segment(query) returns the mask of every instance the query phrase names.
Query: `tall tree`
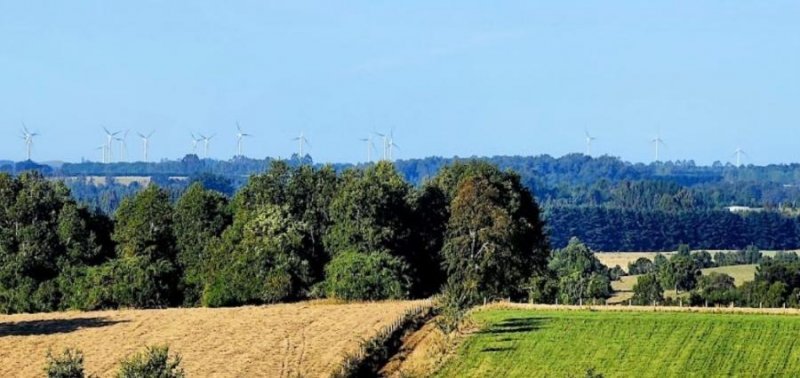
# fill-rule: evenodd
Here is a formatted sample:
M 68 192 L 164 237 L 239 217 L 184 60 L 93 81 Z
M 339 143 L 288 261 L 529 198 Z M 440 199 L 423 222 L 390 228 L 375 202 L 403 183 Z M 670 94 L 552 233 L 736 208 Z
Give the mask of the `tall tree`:
M 211 258 L 209 247 L 213 238 L 220 237 L 231 222 L 231 218 L 227 198 L 215 191 L 205 190 L 199 182 L 191 185 L 178 201 L 175 206 L 174 219 L 174 229 L 178 254 L 177 261 L 182 272 L 181 289 L 184 305 L 195 305 L 199 302 L 203 287 L 207 260 Z

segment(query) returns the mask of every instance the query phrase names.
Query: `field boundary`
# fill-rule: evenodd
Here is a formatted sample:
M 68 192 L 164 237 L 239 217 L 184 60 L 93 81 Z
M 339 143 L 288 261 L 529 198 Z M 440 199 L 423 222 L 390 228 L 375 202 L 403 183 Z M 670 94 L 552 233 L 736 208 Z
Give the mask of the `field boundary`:
M 505 302 L 495 302 L 477 308 L 472 311 L 484 311 L 496 309 L 518 309 L 562 311 L 593 311 L 616 312 L 656 312 L 705 313 L 738 314 L 790 315 L 800 315 L 800 309 L 794 308 L 759 308 L 737 307 L 700 307 L 656 306 L 636 306 L 614 305 L 560 305 L 532 304 Z
M 330 377 L 350 377 L 375 376 L 399 350 L 402 345 L 402 340 L 405 335 L 417 331 L 435 316 L 435 310 L 432 299 L 409 310 L 393 323 L 379 331 L 376 336 L 362 342 L 357 352 L 346 355 L 338 368 Z

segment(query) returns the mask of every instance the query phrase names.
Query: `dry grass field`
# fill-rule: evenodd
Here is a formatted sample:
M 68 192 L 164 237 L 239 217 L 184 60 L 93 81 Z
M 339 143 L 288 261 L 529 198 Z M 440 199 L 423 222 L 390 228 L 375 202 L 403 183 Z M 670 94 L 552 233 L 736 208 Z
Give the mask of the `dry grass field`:
M 143 349 L 146 345 L 168 344 L 172 350 L 182 355 L 184 368 L 189 377 L 223 377 L 268 376 L 273 377 L 328 376 L 347 353 L 356 351 L 361 340 L 369 338 L 410 309 L 427 302 L 413 301 L 394 301 L 377 303 L 337 304 L 316 302 L 222 309 L 206 309 L 124 310 L 117 311 L 0 315 L 0 377 L 27 377 L 42 376 L 48 349 L 60 353 L 66 346 L 84 351 L 86 372 L 108 378 L 115 373 L 120 359 Z
M 595 255 L 600 261 L 602 263 L 610 268 L 618 265 L 627 271 L 629 263 L 633 262 L 639 258 L 644 257 L 649 259 L 652 261 L 659 252 L 596 252 Z M 777 253 L 777 251 L 761 251 L 764 256 L 774 257 Z M 712 256 L 718 252 L 733 252 L 728 250 L 710 250 L 708 251 Z M 677 252 L 660 252 L 668 258 L 675 254 Z M 787 251 L 790 252 L 796 252 L 800 253 L 800 251 Z

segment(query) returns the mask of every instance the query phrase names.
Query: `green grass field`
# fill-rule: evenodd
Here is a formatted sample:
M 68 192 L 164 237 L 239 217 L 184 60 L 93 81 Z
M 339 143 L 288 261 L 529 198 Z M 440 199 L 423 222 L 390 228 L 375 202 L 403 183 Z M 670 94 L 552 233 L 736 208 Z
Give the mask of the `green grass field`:
M 800 347 L 797 336 L 800 332 L 800 317 L 780 315 L 683 313 L 636 312 L 548 311 L 520 309 L 494 309 L 476 312 L 473 317 L 482 330 L 469 336 L 436 376 L 445 377 L 583 377 L 590 367 L 606 377 L 719 376 L 800 376 Z

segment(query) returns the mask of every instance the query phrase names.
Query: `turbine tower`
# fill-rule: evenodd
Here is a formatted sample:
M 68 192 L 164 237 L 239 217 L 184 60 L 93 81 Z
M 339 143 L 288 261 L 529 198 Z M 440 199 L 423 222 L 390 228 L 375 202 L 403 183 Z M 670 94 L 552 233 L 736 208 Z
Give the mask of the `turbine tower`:
M 111 163 L 113 159 L 113 156 L 112 145 L 115 138 L 119 133 L 119 131 L 115 132 L 111 132 L 105 127 L 103 127 L 104 132 L 106 133 L 107 141 L 106 146 L 107 144 L 106 151 L 107 156 L 106 159 L 106 163 Z
M 192 133 L 191 132 L 192 144 L 192 153 L 196 155 L 197 151 L 197 147 L 199 142 L 203 140 L 202 138 L 198 138 Z
M 588 156 L 592 156 L 592 142 L 598 138 L 591 136 L 589 132 L 585 131 L 586 152 L 587 157 Z
M 239 156 L 243 156 L 243 147 L 242 149 L 243 138 L 248 137 L 252 137 L 252 135 L 250 134 L 244 133 L 240 126 L 238 121 L 236 122 L 237 130 L 237 155 Z
M 149 143 L 151 136 L 155 133 L 155 129 L 147 135 L 141 134 L 142 133 L 137 133 L 142 140 L 143 144 L 143 160 L 144 162 L 148 162 L 149 150 Z
M 201 134 L 199 134 L 199 135 L 204 143 L 204 158 L 208 159 L 209 153 L 209 149 L 210 141 L 213 137 L 214 139 L 215 134 L 210 136 L 211 137 L 207 137 Z
M 94 150 L 101 150 L 102 154 L 102 163 L 107 163 L 106 160 L 106 146 L 107 145 L 103 144 L 101 145 Z
M 393 161 L 394 157 L 393 153 L 395 148 L 400 149 L 400 146 L 395 143 L 394 140 L 393 136 L 393 132 L 392 131 L 388 140 L 388 156 L 390 161 Z
M 122 137 L 120 138 L 115 138 L 115 139 L 120 145 L 120 150 L 119 148 L 120 153 L 119 160 L 122 161 L 127 161 L 128 157 L 127 152 L 127 137 L 129 133 L 130 130 L 125 130 Z
M 376 132 L 375 134 L 380 137 L 382 138 L 383 150 L 382 155 L 383 153 L 382 159 L 384 160 L 388 160 L 389 142 L 389 137 L 385 134 Z
M 38 133 L 31 133 L 27 128 L 24 122 L 23 123 L 22 138 L 24 141 L 26 148 L 26 155 L 27 159 L 26 160 L 30 161 L 31 159 L 32 148 L 33 142 L 33 138 L 39 135 Z
M 297 141 L 299 144 L 299 157 L 301 160 L 304 156 L 303 151 L 304 145 L 308 145 L 310 147 L 311 145 L 306 137 L 305 137 L 303 132 L 302 131 L 298 137 L 292 139 L 293 141 Z
M 659 133 L 656 138 L 654 138 L 651 142 L 655 147 L 655 160 L 656 162 L 660 161 L 660 147 L 666 147 L 665 141 L 661 138 L 660 133 Z
M 373 142 L 372 137 L 371 135 L 366 138 L 358 139 L 361 141 L 366 143 L 367 147 L 367 162 L 372 162 L 372 153 L 375 149 L 375 145 Z
M 739 147 L 734 152 L 735 157 L 736 155 L 736 166 L 741 168 L 741 164 L 742 156 L 749 157 L 749 156 L 743 149 Z

